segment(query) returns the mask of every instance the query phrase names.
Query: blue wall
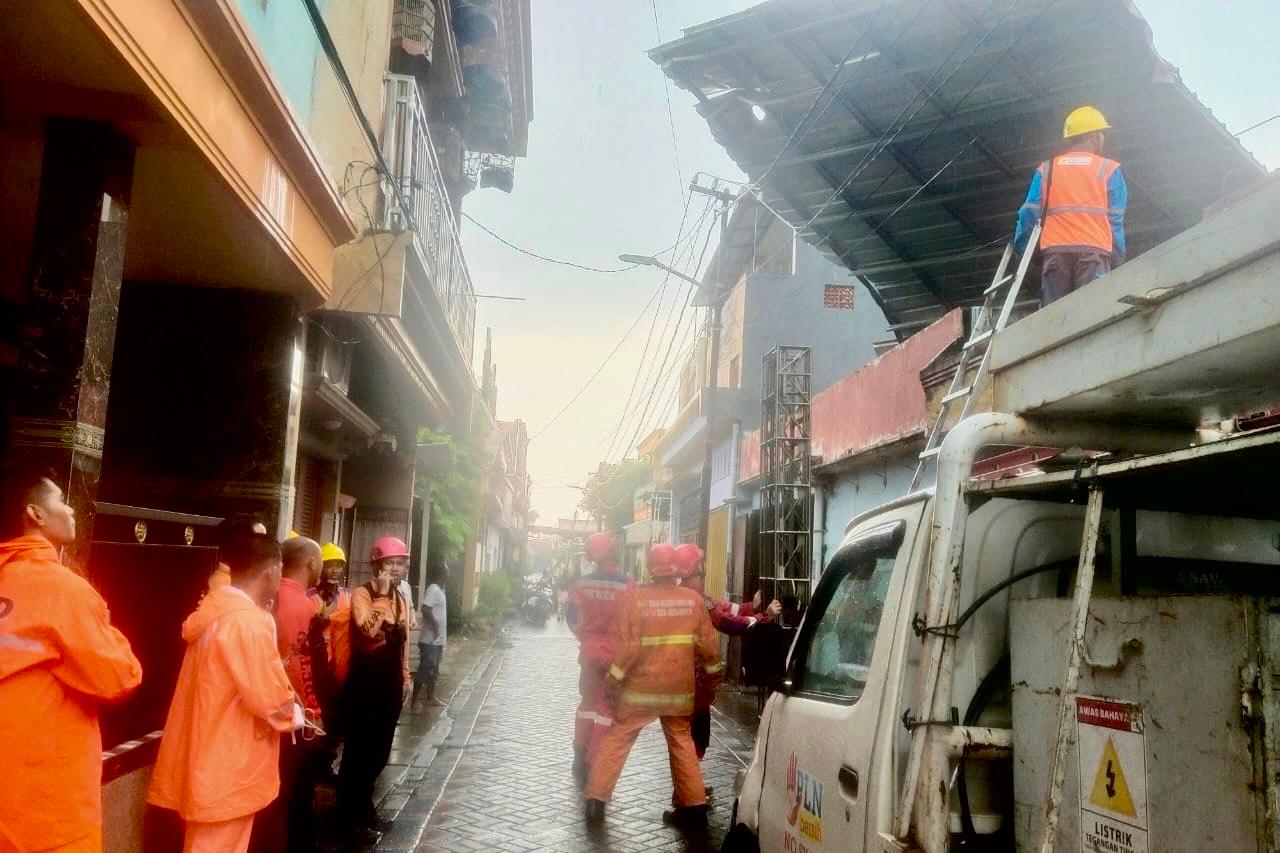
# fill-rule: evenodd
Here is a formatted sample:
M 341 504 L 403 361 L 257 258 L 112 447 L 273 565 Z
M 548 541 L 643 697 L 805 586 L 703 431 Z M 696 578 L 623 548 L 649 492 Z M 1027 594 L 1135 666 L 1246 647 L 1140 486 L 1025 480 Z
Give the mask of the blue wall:
M 282 87 L 293 111 L 304 126 L 309 125 L 317 57 L 321 56 L 317 34 L 301 0 L 238 0 L 239 8 L 267 59 L 273 74 Z M 322 10 L 327 3 L 321 0 L 318 4 Z
M 760 427 L 761 359 L 777 345 L 808 345 L 812 347 L 812 391 L 813 396 L 874 359 L 873 342 L 891 338 L 887 320 L 866 289 L 846 268 L 833 264 L 816 249 L 801 241 L 797 241 L 796 274 L 792 276 L 758 272 L 748 279 L 746 299 L 741 372 L 742 403 L 735 415 L 741 420 L 744 433 Z M 854 311 L 824 307 L 823 300 L 825 284 L 855 285 Z
M 823 566 L 832 558 L 844 538 L 846 526 L 856 515 L 903 496 L 907 493 L 914 471 L 916 460 L 915 454 L 908 454 L 890 457 L 843 472 L 824 483 L 826 491 L 826 526 L 822 541 L 825 551 L 822 562 Z

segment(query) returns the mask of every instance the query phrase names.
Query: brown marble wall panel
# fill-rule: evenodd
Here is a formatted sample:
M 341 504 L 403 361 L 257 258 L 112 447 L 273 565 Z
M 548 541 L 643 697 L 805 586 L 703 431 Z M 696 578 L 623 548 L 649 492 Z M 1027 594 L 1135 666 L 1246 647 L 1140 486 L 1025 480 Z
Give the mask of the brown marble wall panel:
M 46 123 L 35 220 L 8 419 L 6 458 L 11 462 L 49 467 L 78 514 L 78 540 L 65 557 L 72 565 L 82 565 L 92 533 L 94 502 L 98 491 L 103 430 L 106 421 L 128 219 L 128 190 L 132 179 L 133 146 L 107 123 L 54 118 Z
M 116 350 L 113 394 L 106 432 L 101 500 L 215 517 L 249 511 L 261 515 L 270 528 L 287 530 L 292 508 L 305 330 L 291 299 L 274 293 L 129 281 L 124 289 Z

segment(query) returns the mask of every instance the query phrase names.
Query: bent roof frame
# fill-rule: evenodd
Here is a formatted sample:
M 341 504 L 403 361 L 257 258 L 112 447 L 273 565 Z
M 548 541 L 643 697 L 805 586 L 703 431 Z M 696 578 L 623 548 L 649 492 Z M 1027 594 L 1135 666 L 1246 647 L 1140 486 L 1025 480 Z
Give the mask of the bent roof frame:
M 1084 102 L 1098 105 L 1116 127 L 1108 136 L 1108 153 L 1122 162 L 1131 193 L 1127 221 L 1130 257 L 1197 223 L 1205 205 L 1263 174 L 1263 168 L 1195 97 L 1154 49 L 1147 23 L 1127 0 L 1072 2 L 1043 0 L 771 0 L 743 12 L 685 30 L 682 38 L 649 51 L 652 58 L 674 82 L 693 94 L 714 135 L 754 183 L 764 175 L 763 195 L 808 241 L 862 277 L 900 335 L 922 328 L 952 307 L 980 303 L 1033 171 L 1060 144 L 1056 133 L 1066 112 Z M 840 76 L 807 122 L 806 111 L 836 71 Z M 756 120 L 751 105 L 763 106 L 768 118 Z M 797 140 L 770 166 L 794 132 Z

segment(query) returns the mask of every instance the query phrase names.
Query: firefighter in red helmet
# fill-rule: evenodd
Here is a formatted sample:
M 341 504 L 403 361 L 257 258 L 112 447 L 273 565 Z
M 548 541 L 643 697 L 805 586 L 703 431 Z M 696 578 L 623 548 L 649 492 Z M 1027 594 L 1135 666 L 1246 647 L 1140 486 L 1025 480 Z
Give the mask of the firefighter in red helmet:
M 654 583 L 633 589 L 620 609 L 613 659 L 608 672 L 609 691 L 617 697 L 613 726 L 609 727 L 592 767 L 585 791 L 587 821 L 595 824 L 604 818 L 605 802 L 610 798 L 631 749 L 642 728 L 656 719 L 660 721 L 667 742 L 674 789 L 675 810 L 665 814 L 663 819 L 683 827 L 706 826 L 707 800 L 699 763 L 690 732 L 690 719 L 694 706 L 694 670 L 697 665 L 709 679 L 716 680 L 722 671 L 717 638 L 699 593 L 678 586 L 674 548 L 664 543 L 651 547 L 647 564 Z
M 675 547 L 675 561 L 681 585 L 694 591 L 701 596 L 712 625 L 718 632 L 731 636 L 739 636 L 759 622 L 769 622 L 781 613 L 781 604 L 774 600 L 766 610 L 760 611 L 758 597 L 753 602 L 739 604 L 727 601 L 715 601 L 706 595 L 703 587 L 704 551 L 690 542 Z M 710 709 L 715 699 L 715 683 L 698 674 L 695 690 L 695 707 L 691 722 L 693 740 L 700 760 L 704 755 L 710 740 Z
M 338 783 L 338 807 L 346 830 L 365 840 L 380 827 L 373 802 L 374 784 L 387 763 L 408 680 L 409 605 L 400 594 L 393 579 L 401 565 L 407 566 L 410 555 L 404 541 L 388 535 L 374 542 L 370 555 L 374 578 L 352 591 L 350 668 L 343 691 L 344 748 Z
M 613 724 L 613 709 L 605 692 L 605 678 L 614 653 L 614 637 L 619 609 L 632 584 L 617 568 L 615 543 L 610 534 L 599 532 L 588 536 L 585 545 L 586 558 L 594 565 L 594 570 L 575 581 L 570 590 L 567 611 L 567 624 L 580 641 L 579 663 L 580 667 L 580 700 L 575 721 L 573 744 L 574 754 L 573 773 L 580 787 L 585 784 L 590 765 L 608 728 Z

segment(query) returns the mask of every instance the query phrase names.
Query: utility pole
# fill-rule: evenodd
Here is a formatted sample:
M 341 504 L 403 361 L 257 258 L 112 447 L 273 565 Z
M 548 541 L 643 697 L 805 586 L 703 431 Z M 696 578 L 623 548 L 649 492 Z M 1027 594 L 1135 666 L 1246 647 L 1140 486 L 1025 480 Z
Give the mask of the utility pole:
M 721 324 L 721 309 L 729 291 L 720 274 L 725 250 L 730 210 L 739 197 L 714 186 L 710 189 L 698 185 L 696 180 L 690 184 L 690 191 L 716 198 L 720 203 L 720 235 L 716 256 L 717 262 L 709 301 L 706 332 L 709 343 L 707 382 L 701 394 L 703 415 L 705 419 L 704 454 L 700 483 L 700 518 L 698 544 L 704 551 L 708 549 L 711 482 L 718 403 L 717 395 Z

